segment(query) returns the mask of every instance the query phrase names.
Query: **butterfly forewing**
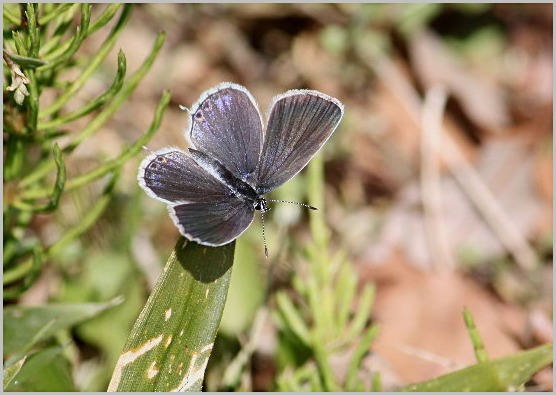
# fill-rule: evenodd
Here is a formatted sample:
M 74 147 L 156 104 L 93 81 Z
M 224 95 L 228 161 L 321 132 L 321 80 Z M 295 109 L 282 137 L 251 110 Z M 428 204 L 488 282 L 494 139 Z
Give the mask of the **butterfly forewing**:
M 139 185 L 151 196 L 170 204 L 181 202 L 217 202 L 229 199 L 230 193 L 229 189 L 198 165 L 189 154 L 175 148 L 166 148 L 153 153 L 143 160 L 139 169 L 138 178 Z
M 192 108 L 189 135 L 190 140 L 196 149 L 214 157 L 238 178 L 245 180 L 255 171 L 260 155 L 262 144 L 262 121 L 254 100 L 248 91 L 241 86 L 229 83 L 224 83 L 206 92 Z
M 236 198 L 232 198 L 227 201 L 216 203 L 209 202 L 185 204 L 168 207 L 170 215 L 182 234 L 190 239 L 207 245 L 216 246 L 226 244 L 236 238 L 245 231 L 252 221 L 254 216 L 254 210 L 253 206 L 245 201 Z
M 259 194 L 267 193 L 287 181 L 304 168 L 309 161 L 329 138 L 337 126 L 343 114 L 343 105 L 337 100 L 321 93 L 315 91 L 293 90 L 277 97 L 271 106 L 263 148 L 256 174 L 256 189 Z

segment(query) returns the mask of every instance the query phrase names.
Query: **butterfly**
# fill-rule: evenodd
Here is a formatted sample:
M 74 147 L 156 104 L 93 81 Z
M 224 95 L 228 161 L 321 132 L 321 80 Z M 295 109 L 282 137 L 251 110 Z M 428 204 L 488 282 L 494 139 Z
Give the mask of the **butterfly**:
M 248 90 L 242 86 L 234 83 L 224 82 L 202 93 L 199 99 L 189 110 L 189 126 L 185 133 L 190 147 L 187 152 L 174 147 L 164 148 L 152 153 L 141 162 L 138 173 L 138 182 L 148 195 L 167 204 L 170 216 L 182 235 L 203 245 L 216 246 L 227 244 L 241 235 L 253 221 L 255 211 L 259 209 L 263 215 L 268 210 L 267 201 L 263 196 L 286 182 L 302 170 L 330 137 L 338 125 L 344 113 L 344 105 L 338 100 L 316 90 L 290 90 L 274 97 L 269 108 L 266 130 L 256 102 Z M 268 254 L 265 241 L 265 254 Z

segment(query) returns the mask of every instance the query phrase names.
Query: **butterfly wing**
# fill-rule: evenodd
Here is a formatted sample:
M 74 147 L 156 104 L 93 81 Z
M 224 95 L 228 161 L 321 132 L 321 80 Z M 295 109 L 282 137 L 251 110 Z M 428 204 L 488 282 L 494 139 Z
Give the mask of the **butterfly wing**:
M 168 209 L 172 219 L 182 234 L 188 238 L 202 244 L 214 246 L 226 244 L 236 238 L 247 229 L 254 217 L 254 208 L 251 204 L 234 196 L 229 188 L 216 179 L 194 161 L 189 154 L 175 148 L 166 148 L 153 153 L 143 160 L 139 168 L 138 179 L 139 185 L 151 196 L 168 204 Z
M 317 91 L 303 90 L 292 90 L 276 97 L 271 105 L 269 119 L 260 161 L 257 169 L 255 182 L 257 193 L 262 194 L 271 191 L 291 178 L 304 168 L 309 161 L 329 138 L 339 123 L 343 115 L 343 105 L 336 99 Z
M 215 158 L 237 177 L 245 181 L 250 174 L 254 172 L 259 160 L 262 144 L 262 120 L 254 99 L 248 91 L 240 85 L 229 83 L 223 83 L 203 93 L 198 102 L 193 105 L 190 111 L 190 126 L 187 135 L 194 148 Z
M 176 148 L 165 148 L 151 154 L 143 160 L 139 168 L 138 179 L 139 185 L 152 197 L 168 204 L 202 202 L 218 202 L 229 198 L 230 193 L 229 189 L 197 164 L 188 153 Z
M 254 209 L 251 204 L 243 200 L 233 198 L 226 201 L 215 203 L 194 203 L 182 204 L 168 207 L 171 217 L 180 230 L 183 235 L 190 239 L 206 245 L 215 246 L 225 245 L 240 236 L 249 226 L 253 220 L 254 216 Z

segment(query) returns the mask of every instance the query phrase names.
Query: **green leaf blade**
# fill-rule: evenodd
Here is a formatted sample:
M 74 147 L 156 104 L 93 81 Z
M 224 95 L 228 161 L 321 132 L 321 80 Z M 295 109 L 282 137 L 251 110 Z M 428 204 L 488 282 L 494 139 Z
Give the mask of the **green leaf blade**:
M 439 377 L 434 379 L 410 385 L 402 389 L 403 391 L 428 392 L 440 391 L 444 392 L 479 391 L 506 391 L 519 389 L 535 373 L 542 368 L 552 362 L 553 344 L 547 344 L 539 347 L 487 362 L 481 362 L 465 368 Z
M 42 306 L 9 306 L 5 307 L 3 313 L 4 355 L 29 349 L 39 342 L 44 340 L 51 336 L 59 330 L 70 328 L 78 323 L 93 317 L 105 310 L 119 304 L 120 300 L 116 299 L 110 302 L 103 303 L 68 304 L 54 304 Z
M 221 319 L 227 295 L 233 261 L 235 242 L 221 247 L 206 247 L 193 242 L 188 242 L 182 237 L 178 242 L 173 253 L 167 263 L 162 276 L 135 324 L 127 343 L 115 369 L 108 391 L 200 391 L 205 371 Z

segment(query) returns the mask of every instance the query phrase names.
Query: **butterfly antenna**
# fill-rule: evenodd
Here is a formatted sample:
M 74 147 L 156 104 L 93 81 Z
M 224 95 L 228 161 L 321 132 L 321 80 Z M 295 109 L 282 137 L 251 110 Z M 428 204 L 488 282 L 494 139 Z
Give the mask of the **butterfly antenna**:
M 190 110 L 186 106 L 180 105 L 179 104 L 179 108 L 183 111 L 185 111 L 190 114 L 191 114 Z
M 294 204 L 305 207 L 312 210 L 318 210 L 317 208 L 303 203 L 290 201 L 282 200 L 267 200 L 270 202 L 274 202 L 285 203 Z
M 265 226 L 264 215 L 267 210 L 261 210 L 262 228 L 262 233 L 264 248 L 265 253 L 265 257 L 268 258 L 268 251 L 265 234 Z

